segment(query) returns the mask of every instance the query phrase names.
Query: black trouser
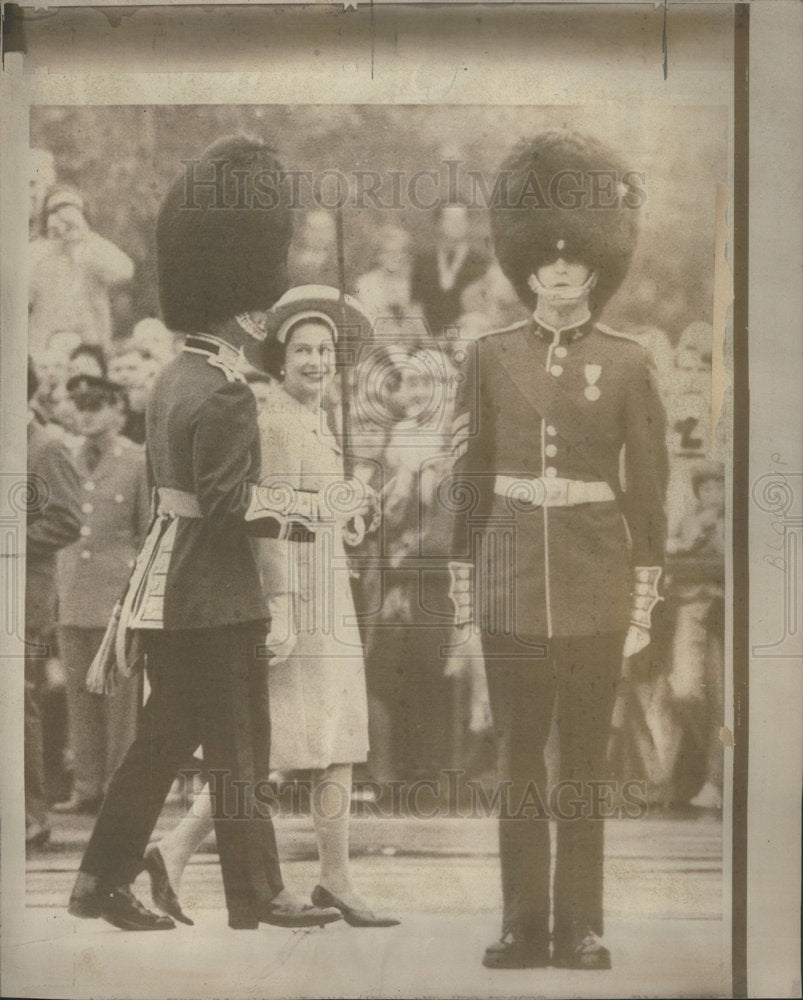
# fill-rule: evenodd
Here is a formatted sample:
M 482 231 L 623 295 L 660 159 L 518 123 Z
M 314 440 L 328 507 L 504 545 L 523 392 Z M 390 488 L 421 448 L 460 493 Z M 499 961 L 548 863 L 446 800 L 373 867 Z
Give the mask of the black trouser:
M 574 922 L 603 934 L 603 820 L 594 817 L 593 788 L 587 783 L 607 777 L 606 754 L 610 723 L 622 658 L 623 633 L 543 640 L 544 657 L 512 657 L 522 649 L 508 636 L 483 636 L 492 713 L 499 743 L 499 781 L 508 783 L 509 814 L 500 818 L 500 852 L 504 904 L 503 933 L 511 932 L 533 943 L 546 943 L 549 938 L 551 849 L 549 823 L 538 804 L 550 809 L 544 752 L 557 695 L 556 718 L 560 749 L 559 781 L 578 783 L 553 790 L 568 819 L 557 818 L 557 848 L 554 887 L 554 942 L 560 948 L 568 943 Z M 533 807 L 518 811 L 522 803 Z
M 198 746 L 203 745 L 204 763 L 210 774 L 215 812 L 215 828 L 228 910 L 242 915 L 255 912 L 283 888 L 274 831 L 265 803 L 270 757 L 270 722 L 265 659 L 257 657 L 257 646 L 264 642 L 265 626 L 255 623 L 194 630 L 153 632 L 147 635 L 150 697 L 142 713 L 134 741 L 112 780 L 80 868 L 111 885 L 132 883 L 139 872 L 144 851 L 178 769 Z

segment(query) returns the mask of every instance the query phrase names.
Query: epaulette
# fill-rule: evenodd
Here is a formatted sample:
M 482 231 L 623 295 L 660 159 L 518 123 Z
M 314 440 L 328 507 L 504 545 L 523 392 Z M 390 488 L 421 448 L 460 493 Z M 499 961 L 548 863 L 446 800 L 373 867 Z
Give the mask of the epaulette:
M 242 372 L 234 368 L 222 358 L 214 355 L 209 355 L 206 362 L 213 367 L 220 369 L 224 374 L 228 382 L 240 382 L 245 383 L 246 379 Z
M 643 346 L 636 336 L 616 330 L 602 323 L 595 323 L 594 327 L 602 333 L 619 339 L 623 339 L 639 345 Z

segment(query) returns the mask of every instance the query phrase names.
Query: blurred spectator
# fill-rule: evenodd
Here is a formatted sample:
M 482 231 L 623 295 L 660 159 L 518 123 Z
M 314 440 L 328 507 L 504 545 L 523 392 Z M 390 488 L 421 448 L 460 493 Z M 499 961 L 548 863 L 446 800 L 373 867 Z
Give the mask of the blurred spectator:
M 176 356 L 178 340 L 182 339 L 168 329 L 159 318 L 148 317 L 141 320 L 134 325 L 130 340 L 131 345 L 141 352 L 144 357 L 154 359 L 159 368 L 163 367 Z
M 32 405 L 44 425 L 54 419 L 54 394 L 57 388 L 65 383 L 69 373 L 69 353 L 61 350 L 51 348 L 42 354 L 34 364 L 38 387 Z
M 452 528 L 437 498 L 437 488 L 449 468 L 447 441 L 452 389 L 449 365 L 439 348 L 406 349 L 386 346 L 375 350 L 358 375 L 361 397 L 355 410 L 360 433 L 355 436 L 361 478 L 368 480 L 383 496 L 383 525 L 380 534 L 363 553 L 359 607 L 367 621 L 365 634 L 370 736 L 369 770 L 373 778 L 383 784 L 395 779 L 437 778 L 451 760 L 453 732 L 452 681 L 446 676 L 444 647 L 448 640 L 448 553 Z M 376 435 L 371 443 L 366 432 L 371 419 Z
M 56 182 L 56 172 L 53 154 L 48 150 L 34 147 L 30 150 L 29 165 L 29 240 L 34 240 L 42 236 L 42 211 L 47 194 Z
M 376 250 L 377 265 L 357 280 L 354 293 L 366 310 L 376 318 L 374 334 L 378 339 L 402 342 L 426 336 L 427 332 L 420 304 L 413 300 L 412 289 L 412 259 L 409 234 L 400 226 L 386 225 L 378 231 Z
M 54 812 L 97 812 L 107 783 L 133 738 L 139 698 L 139 678 L 120 678 L 116 692 L 107 696 L 90 693 L 85 686 L 87 672 L 103 638 L 110 614 L 126 583 L 149 522 L 150 504 L 146 480 L 144 450 L 119 435 L 123 417 L 123 389 L 99 375 L 77 374 L 66 385 L 77 411 L 84 440 L 75 457 L 82 492 L 80 539 L 60 552 L 58 562 L 59 638 L 63 664 L 66 670 L 70 741 L 73 765 L 73 789 L 69 800 L 54 805 Z
M 35 367 L 39 388 L 30 404 L 47 434 L 61 441 L 72 453 L 80 442 L 76 413 L 65 388 L 70 368 L 69 353 L 59 348 L 51 348 L 42 355 Z
M 123 387 L 125 391 L 126 415 L 121 434 L 138 445 L 145 442 L 145 410 L 156 378 L 163 365 L 146 350 L 136 346 L 132 338 L 115 344 L 110 356 L 108 366 L 108 376 L 111 381 Z
M 146 357 L 143 351 L 133 343 L 132 338 L 116 342 L 109 353 L 107 366 L 109 380 L 126 388 L 137 384 L 144 378 L 143 373 L 146 366 Z
M 112 335 L 110 289 L 133 278 L 133 263 L 123 251 L 90 229 L 85 214 L 83 198 L 78 191 L 58 186 L 45 199 L 43 211 L 44 239 L 34 240 L 30 245 L 29 278 L 29 348 L 35 359 L 46 349 L 52 333 L 62 330 L 76 331 L 83 342 L 109 346 Z
M 691 801 L 693 805 L 721 809 L 722 803 L 723 769 L 723 747 L 718 734 L 724 718 L 724 597 L 725 496 L 723 467 L 717 463 L 698 463 L 690 479 L 696 500 L 694 507 L 681 521 L 666 549 L 675 556 L 670 564 L 672 593 L 677 609 L 671 656 L 669 682 L 689 748 L 688 757 L 703 762 L 702 789 Z M 685 785 L 684 775 L 677 775 L 677 784 Z
M 69 356 L 68 374 L 70 378 L 81 374 L 107 377 L 107 364 L 105 354 L 102 347 L 96 344 L 81 344 L 72 350 Z
M 661 307 L 662 300 L 666 297 L 666 290 L 660 286 L 656 280 L 650 276 L 643 274 L 632 280 L 632 289 L 627 301 L 626 318 L 622 317 L 622 326 L 645 347 L 655 367 L 658 377 L 658 385 L 662 400 L 666 405 L 675 366 L 674 347 L 665 327 L 657 324 L 657 317 L 664 314 L 666 310 Z M 617 326 L 618 316 L 611 324 Z
M 674 367 L 669 379 L 666 403 L 670 473 L 666 502 L 670 537 L 676 535 L 681 521 L 695 505 L 691 474 L 698 460 L 707 455 L 711 442 L 712 327 L 706 323 L 693 323 L 683 332 L 674 354 Z
M 42 701 L 45 686 L 44 665 L 51 651 L 46 641 L 56 622 L 56 553 L 80 536 L 80 487 L 76 470 L 63 445 L 45 432 L 35 412 L 31 409 L 27 419 L 28 473 L 26 535 L 25 656 L 24 722 L 26 846 L 37 847 L 47 843 L 50 833 L 46 799 L 43 754 Z M 38 388 L 37 376 L 29 357 L 28 368 L 28 400 L 30 404 Z
M 291 286 L 310 284 L 338 287 L 339 283 L 337 260 L 336 231 L 335 217 L 331 212 L 322 209 L 310 211 L 306 214 L 290 249 L 288 268 Z
M 466 339 L 473 339 L 485 332 L 506 327 L 525 318 L 527 313 L 518 296 L 497 262 L 493 261 L 483 276 L 465 288 L 461 297 L 462 314 L 459 321 L 460 336 Z
M 488 267 L 488 259 L 469 245 L 469 219 L 467 207 L 459 202 L 450 202 L 439 207 L 436 215 L 438 230 L 435 247 L 416 255 L 411 278 L 411 298 L 420 304 L 431 334 L 438 338 L 444 336 L 446 329 L 455 326 L 461 314 L 461 296 L 466 287 L 482 278 Z
M 622 696 L 627 705 L 618 718 L 623 731 L 629 731 L 633 757 L 625 769 L 639 767 L 651 785 L 651 798 L 666 803 L 718 806 L 721 802 L 721 746 L 718 735 L 722 717 L 722 625 L 724 556 L 724 495 L 721 465 L 707 461 L 711 428 L 712 328 L 707 322 L 694 322 L 682 332 L 669 368 L 666 335 L 656 328 L 644 327 L 639 335 L 655 361 L 667 415 L 669 478 L 666 501 L 668 527 L 666 603 L 656 614 L 662 625 L 656 629 L 652 645 L 632 668 L 631 689 L 623 688 Z
M 57 330 L 50 334 L 44 353 L 52 353 L 64 357 L 68 357 L 74 349 L 82 343 L 81 335 L 78 331 L 65 329 L 63 330 Z

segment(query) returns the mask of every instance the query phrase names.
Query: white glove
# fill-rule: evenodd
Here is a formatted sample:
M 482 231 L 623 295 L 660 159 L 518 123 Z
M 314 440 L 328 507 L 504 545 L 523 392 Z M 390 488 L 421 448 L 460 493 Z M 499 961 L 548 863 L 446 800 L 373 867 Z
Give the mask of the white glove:
M 471 680 L 471 694 L 469 732 L 476 734 L 484 733 L 492 729 L 493 723 L 486 673 L 484 663 L 474 661 L 472 665 Z
M 346 545 L 355 546 L 361 543 L 366 535 L 375 533 L 379 528 L 381 521 L 381 502 L 379 496 L 373 488 L 364 483 L 360 483 L 364 495 L 357 510 L 350 517 L 343 527 L 343 538 Z
M 493 725 L 493 722 L 489 699 L 486 694 L 472 694 L 469 727 L 469 731 L 474 734 L 480 734 L 490 731 Z
M 649 630 L 637 625 L 631 624 L 629 627 L 624 644 L 623 657 L 628 659 L 641 651 L 648 646 L 651 640 L 651 635 Z
M 658 585 L 663 569 L 657 566 L 652 567 L 636 566 L 634 570 L 630 626 L 624 643 L 623 656 L 626 660 L 642 651 L 651 642 L 652 611 L 661 599 L 658 589 Z
M 266 640 L 266 645 L 272 657 L 270 661 L 271 666 L 285 661 L 292 653 L 296 645 L 297 637 L 294 626 L 293 601 L 294 594 L 290 593 L 281 593 L 271 596 L 268 600 L 268 608 L 271 619 L 270 627 Z
M 363 540 L 366 534 L 366 526 L 364 517 L 360 514 L 356 514 L 344 524 L 342 530 L 342 536 L 345 544 L 353 547 L 359 545 Z
M 444 677 L 474 677 L 480 675 L 480 683 L 485 683 L 484 656 L 480 633 L 476 630 L 470 629 L 468 624 L 454 626 L 450 644 L 451 648 L 444 669 Z

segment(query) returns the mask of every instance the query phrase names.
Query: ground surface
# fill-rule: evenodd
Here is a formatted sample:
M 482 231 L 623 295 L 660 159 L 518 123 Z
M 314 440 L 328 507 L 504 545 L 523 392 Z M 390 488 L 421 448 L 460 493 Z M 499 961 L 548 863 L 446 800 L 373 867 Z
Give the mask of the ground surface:
M 100 921 L 80 921 L 69 917 L 64 906 L 92 823 L 88 818 L 58 818 L 51 849 L 28 859 L 27 905 L 15 927 L 6 929 L 4 996 L 109 998 L 304 997 L 492 997 L 724 996 L 728 993 L 727 924 L 723 922 L 722 825 L 710 814 L 607 821 L 606 938 L 615 964 L 611 972 L 583 973 L 562 970 L 486 971 L 479 962 L 485 946 L 498 935 L 501 903 L 495 821 L 491 819 L 354 819 L 352 829 L 355 881 L 374 906 L 403 918 L 400 927 L 358 931 L 341 923 L 308 932 L 262 927 L 257 933 L 228 931 L 220 875 L 212 840 L 193 859 L 181 888 L 182 902 L 197 924 L 158 934 L 123 933 Z M 308 894 L 317 879 L 314 838 L 308 817 L 282 817 L 276 822 L 286 883 L 292 890 Z M 147 881 L 141 876 L 136 892 L 149 904 Z M 164 818 L 163 827 L 175 821 L 175 809 Z

